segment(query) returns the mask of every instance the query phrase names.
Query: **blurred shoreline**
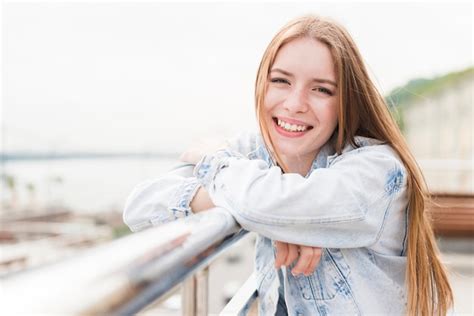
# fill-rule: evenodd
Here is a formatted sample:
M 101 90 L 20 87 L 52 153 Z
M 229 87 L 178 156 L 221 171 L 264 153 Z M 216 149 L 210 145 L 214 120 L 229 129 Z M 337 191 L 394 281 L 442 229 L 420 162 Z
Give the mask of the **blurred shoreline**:
M 172 152 L 138 152 L 140 153 L 132 152 L 102 152 L 104 153 L 96 152 L 38 152 L 17 151 L 13 152 L 0 152 L 0 161 L 3 163 L 12 163 L 24 161 L 36 161 L 63 160 L 68 159 L 68 160 L 97 159 L 171 159 L 176 159 L 181 154 Z

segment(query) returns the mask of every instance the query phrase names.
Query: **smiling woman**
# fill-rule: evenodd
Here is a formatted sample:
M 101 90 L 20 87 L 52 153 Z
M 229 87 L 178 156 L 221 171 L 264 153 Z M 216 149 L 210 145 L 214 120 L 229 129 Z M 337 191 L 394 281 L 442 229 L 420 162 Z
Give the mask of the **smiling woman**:
M 440 261 L 430 222 L 425 213 L 426 188 L 421 173 L 383 99 L 368 75 L 360 54 L 349 33 L 340 25 L 332 20 L 315 16 L 306 16 L 290 22 L 277 33 L 264 53 L 257 75 L 255 96 L 260 132 L 256 134 L 244 134 L 232 140 L 222 149 L 203 155 L 192 150 L 181 157 L 189 163 L 161 177 L 139 185 L 128 198 L 124 213 L 124 221 L 135 231 L 217 206 L 227 209 L 243 228 L 258 233 L 255 266 L 261 315 L 373 314 L 445 315 L 452 302 L 452 295 L 444 267 Z M 182 175 L 186 168 L 193 172 Z
M 322 147 L 332 135 L 337 124 L 337 111 L 338 99 L 336 79 L 336 72 L 330 50 L 325 44 L 308 37 L 303 37 L 294 40 L 281 47 L 269 72 L 269 81 L 266 92 L 262 114 L 266 124 L 269 128 L 268 132 L 284 164 L 291 170 L 295 170 L 303 176 L 310 170 L 312 162 Z

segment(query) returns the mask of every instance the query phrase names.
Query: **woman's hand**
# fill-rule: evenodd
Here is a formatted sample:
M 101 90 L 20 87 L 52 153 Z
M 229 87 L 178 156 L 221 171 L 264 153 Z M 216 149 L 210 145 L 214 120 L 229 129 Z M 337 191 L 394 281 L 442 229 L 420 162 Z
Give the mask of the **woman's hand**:
M 201 186 L 198 190 L 190 203 L 190 207 L 193 213 L 195 213 L 211 209 L 211 208 L 216 207 L 215 206 L 210 198 L 210 197 L 206 190 L 202 187 Z
M 197 164 L 206 154 L 210 154 L 215 152 L 221 149 L 223 149 L 229 146 L 225 139 L 221 138 L 209 138 L 205 139 L 201 139 L 192 143 L 189 149 L 182 153 L 178 160 L 193 164 Z
M 320 260 L 322 252 L 322 249 L 318 247 L 313 247 L 291 244 L 279 241 L 275 241 L 276 251 L 275 267 L 278 269 L 282 266 L 289 266 L 299 257 L 298 261 L 291 271 L 292 274 L 295 275 L 302 273 L 306 276 L 312 274 Z

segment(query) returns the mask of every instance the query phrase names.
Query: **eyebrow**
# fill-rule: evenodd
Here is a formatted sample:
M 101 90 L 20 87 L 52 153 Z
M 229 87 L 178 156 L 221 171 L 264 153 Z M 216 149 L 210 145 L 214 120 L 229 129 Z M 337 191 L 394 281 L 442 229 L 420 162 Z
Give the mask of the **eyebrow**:
M 321 83 L 325 83 L 330 84 L 336 87 L 337 87 L 336 81 L 335 83 L 334 81 L 327 79 L 317 78 L 313 78 L 313 81 Z M 278 68 L 272 68 L 270 71 L 270 73 L 274 72 L 278 72 L 290 77 L 294 77 L 295 76 L 291 73 L 282 69 Z

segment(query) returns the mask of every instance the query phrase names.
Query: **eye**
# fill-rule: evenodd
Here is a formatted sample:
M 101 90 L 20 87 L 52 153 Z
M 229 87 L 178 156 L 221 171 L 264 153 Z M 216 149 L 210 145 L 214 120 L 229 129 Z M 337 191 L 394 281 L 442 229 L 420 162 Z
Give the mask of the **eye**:
M 290 84 L 289 81 L 283 78 L 273 78 L 269 80 L 273 83 L 289 84 Z
M 329 96 L 332 96 L 333 94 L 333 92 L 326 88 L 322 87 L 316 87 L 318 88 L 314 88 L 313 91 L 315 91 L 323 93 Z

